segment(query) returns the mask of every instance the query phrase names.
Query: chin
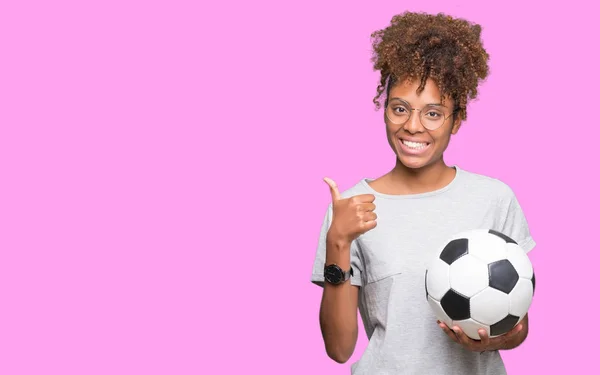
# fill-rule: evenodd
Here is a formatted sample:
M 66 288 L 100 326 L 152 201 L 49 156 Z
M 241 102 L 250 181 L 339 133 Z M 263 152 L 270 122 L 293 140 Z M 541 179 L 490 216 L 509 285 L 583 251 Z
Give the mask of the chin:
M 432 156 L 430 152 L 420 155 L 409 155 L 405 153 L 400 150 L 396 150 L 396 156 L 398 160 L 401 164 L 407 168 L 412 169 L 419 169 L 424 167 L 432 163 Z
M 421 160 L 413 158 L 407 158 L 403 156 L 398 156 L 398 159 L 403 166 L 410 169 L 419 169 L 424 167 L 428 165 L 429 164 L 429 160 L 425 160 L 421 159 Z

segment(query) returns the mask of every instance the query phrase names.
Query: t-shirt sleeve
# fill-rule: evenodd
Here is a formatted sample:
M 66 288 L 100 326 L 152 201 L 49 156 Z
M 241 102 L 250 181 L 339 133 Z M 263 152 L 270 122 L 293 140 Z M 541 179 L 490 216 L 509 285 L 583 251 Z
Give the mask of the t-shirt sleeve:
M 514 193 L 510 188 L 509 191 L 509 198 L 506 210 L 506 215 L 502 227 L 502 232 L 517 242 L 524 250 L 527 253 L 533 249 L 536 245 L 536 243 L 532 237 L 527 220 L 521 206 Z
M 317 249 L 312 271 L 311 282 L 322 287 L 324 284 L 324 270 L 326 250 L 326 241 L 327 233 L 331 224 L 332 212 L 332 206 L 330 203 L 321 227 Z M 358 247 L 356 241 L 353 241 L 351 245 L 351 259 L 350 263 L 353 271 L 353 275 L 350 279 L 351 284 L 357 286 L 362 286 L 362 263 L 360 259 Z

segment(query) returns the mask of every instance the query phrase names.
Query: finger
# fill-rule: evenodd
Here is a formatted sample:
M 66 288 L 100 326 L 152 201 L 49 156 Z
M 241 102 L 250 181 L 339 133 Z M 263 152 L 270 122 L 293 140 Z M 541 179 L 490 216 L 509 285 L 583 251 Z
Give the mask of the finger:
M 438 324 L 447 335 L 454 341 L 458 343 L 459 343 L 459 341 L 455 333 L 450 329 L 448 327 L 445 323 L 441 322 L 438 321 Z
M 452 329 L 461 343 L 466 344 L 468 344 L 468 342 L 465 338 L 465 336 L 466 336 L 458 326 L 454 326 Z
M 492 338 L 491 341 L 504 342 L 505 342 L 509 340 L 514 336 L 518 334 L 518 333 L 521 329 L 521 325 L 519 323 L 518 325 L 514 327 L 508 332 L 499 336 Z
M 511 338 L 519 333 L 522 329 L 522 324 L 517 324 L 516 326 L 504 335 L 503 336 L 507 339 Z
M 503 347 L 506 343 L 508 341 L 506 335 L 501 335 L 489 339 L 489 344 L 488 342 L 487 348 L 494 350 L 496 350 Z
M 324 180 L 329 186 L 332 198 L 332 201 L 337 201 L 341 199 L 341 196 L 339 191 L 337 185 L 332 179 L 325 177 Z
M 373 203 L 361 203 L 359 207 L 361 211 L 368 212 L 373 211 L 376 209 L 376 205 Z
M 446 333 L 457 342 L 458 342 L 458 338 L 455 332 L 445 323 L 438 320 L 438 324 L 444 331 Z
M 486 347 L 490 344 L 490 340 L 489 335 L 488 335 L 486 330 L 484 329 L 479 329 L 478 332 L 482 346 L 485 347 Z
M 357 203 L 370 203 L 374 202 L 375 198 L 376 197 L 372 194 L 361 194 L 353 197 Z
M 473 347 L 478 343 L 474 340 L 473 340 L 464 333 L 458 326 L 454 326 L 453 329 L 460 343 L 461 343 L 466 346 L 471 347 Z
M 363 232 L 366 232 L 376 227 L 377 225 L 377 224 L 376 220 L 371 220 L 367 221 L 362 221 L 360 225 L 362 229 Z
M 362 217 L 363 221 L 374 221 L 378 218 L 377 217 L 376 213 L 370 211 L 362 214 Z

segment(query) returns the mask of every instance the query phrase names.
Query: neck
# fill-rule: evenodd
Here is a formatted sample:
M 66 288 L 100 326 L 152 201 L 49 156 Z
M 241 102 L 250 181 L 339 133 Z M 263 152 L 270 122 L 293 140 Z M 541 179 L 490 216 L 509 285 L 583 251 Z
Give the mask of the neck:
M 421 193 L 439 189 L 451 182 L 455 175 L 454 168 L 448 167 L 442 157 L 440 160 L 432 164 L 417 169 L 405 167 L 398 159 L 394 168 L 389 174 L 389 178 L 394 185 L 399 187 L 402 186 L 402 190 L 409 193 Z

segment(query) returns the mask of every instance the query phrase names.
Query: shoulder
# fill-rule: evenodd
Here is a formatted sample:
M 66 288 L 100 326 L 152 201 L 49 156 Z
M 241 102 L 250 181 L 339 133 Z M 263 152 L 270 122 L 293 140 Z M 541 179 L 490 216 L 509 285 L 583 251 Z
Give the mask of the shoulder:
M 461 187 L 470 195 L 476 195 L 483 196 L 504 205 L 508 204 L 513 200 L 515 195 L 513 189 L 508 184 L 496 177 L 473 172 L 466 170 L 461 170 L 462 178 L 462 182 Z
M 347 198 L 358 195 L 367 194 L 372 194 L 373 191 L 368 184 L 366 178 L 361 179 L 349 188 L 340 191 L 341 198 Z

